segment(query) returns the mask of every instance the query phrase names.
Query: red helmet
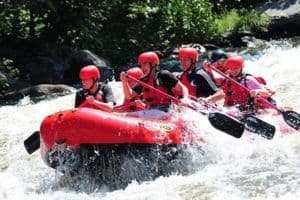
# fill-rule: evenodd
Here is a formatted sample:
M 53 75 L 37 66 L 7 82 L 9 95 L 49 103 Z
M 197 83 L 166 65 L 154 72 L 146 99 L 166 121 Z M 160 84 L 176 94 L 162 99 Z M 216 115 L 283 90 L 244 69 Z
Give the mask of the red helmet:
M 141 54 L 140 54 L 138 58 L 138 64 L 149 63 L 156 65 L 160 64 L 159 63 L 159 60 L 158 55 L 154 52 L 145 52 Z
M 100 77 L 100 72 L 96 66 L 92 65 L 86 65 L 88 66 L 84 66 L 80 71 L 80 79 L 99 79 Z
M 179 51 L 179 59 L 185 58 L 189 58 L 193 60 L 194 61 L 198 61 L 198 51 L 194 48 L 181 48 Z
M 129 68 L 131 69 L 127 70 L 127 74 L 137 79 L 139 79 L 144 75 L 142 70 L 141 69 L 137 67 L 132 67 L 134 68 Z
M 244 61 L 243 57 L 236 55 L 238 56 L 232 56 L 228 58 L 226 62 L 226 66 L 230 69 L 238 69 L 236 68 L 242 69 L 244 66 Z

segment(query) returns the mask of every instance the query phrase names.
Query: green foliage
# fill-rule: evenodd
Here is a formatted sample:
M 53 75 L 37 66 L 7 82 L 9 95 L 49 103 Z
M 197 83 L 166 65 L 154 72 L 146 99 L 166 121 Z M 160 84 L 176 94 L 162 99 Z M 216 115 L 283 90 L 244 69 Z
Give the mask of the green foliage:
M 211 10 L 212 6 L 207 0 L 174 0 L 166 1 L 158 0 L 156 1 L 140 1 L 130 4 L 128 17 L 129 17 L 134 21 L 142 20 L 142 23 L 136 23 L 139 28 L 135 26 L 133 32 L 138 33 L 133 35 L 139 39 L 146 39 L 156 46 L 162 46 L 184 42 L 189 42 L 203 40 L 207 39 L 210 32 L 210 26 L 212 19 L 212 14 Z
M 4 80 L 0 79 L 0 91 L 3 90 L 5 90 L 8 86 L 8 85 Z
M 29 33 L 27 26 L 30 17 L 29 16 L 29 11 L 24 8 L 26 7 L 22 6 L 18 6 L 12 7 L 14 6 L 10 6 L 6 8 L 8 9 L 3 10 L 0 14 L 0 32 L 1 34 L 10 35 L 14 34 L 14 36 L 16 36 L 24 38 L 28 37 Z
M 251 31 L 254 29 L 262 28 L 269 23 L 269 17 L 266 16 L 256 11 L 238 10 L 234 9 L 229 11 L 222 14 L 215 18 L 213 25 L 214 31 L 214 37 L 226 36 L 226 35 L 239 32 Z
M 142 51 L 162 49 L 183 43 L 197 42 L 201 43 L 223 35 L 245 30 L 251 30 L 268 22 L 260 13 L 243 10 L 230 10 L 234 8 L 240 8 L 244 5 L 248 8 L 256 4 L 258 0 L 188 0 L 88 0 L 81 1 L 77 0 L 52 0 L 42 1 L 0 0 L 0 47 L 7 46 L 13 49 L 22 50 L 31 56 L 50 54 L 45 47 L 54 46 L 69 46 L 80 49 L 88 49 L 95 53 L 108 58 L 115 64 L 122 63 L 123 58 L 135 56 Z
M 9 76 L 14 77 L 18 77 L 20 74 L 20 70 L 16 67 L 14 65 L 13 60 L 5 58 L 2 58 L 0 65 L 0 69 L 5 71 Z
M 3 57 L 1 61 L 0 59 L 0 70 L 11 77 L 15 78 L 19 77 L 20 73 L 20 70 L 16 67 L 14 66 L 14 62 L 10 59 L 4 58 Z M 10 86 L 9 85 L 5 80 L 0 78 L 0 91 L 1 89 L 5 89 Z

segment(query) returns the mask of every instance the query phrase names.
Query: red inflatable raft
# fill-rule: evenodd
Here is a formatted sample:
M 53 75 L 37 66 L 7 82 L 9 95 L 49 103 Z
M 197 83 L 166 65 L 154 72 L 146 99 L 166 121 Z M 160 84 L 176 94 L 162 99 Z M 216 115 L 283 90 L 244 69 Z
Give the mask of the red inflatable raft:
M 86 108 L 75 109 L 58 112 L 45 118 L 42 123 L 40 129 L 40 144 L 42 156 L 45 162 L 50 166 L 58 169 L 62 171 L 73 171 L 77 172 L 85 168 L 93 176 L 101 174 L 101 182 L 111 181 L 113 176 L 117 176 L 114 182 L 118 180 L 125 170 L 130 170 L 123 166 L 124 158 L 136 161 L 140 161 L 134 165 L 138 166 L 142 161 L 143 165 L 143 169 L 138 172 L 133 172 L 134 176 L 129 179 L 144 180 L 146 175 L 147 179 L 176 172 L 180 172 L 184 171 L 183 162 L 189 156 L 182 156 L 183 149 L 185 149 L 187 144 L 197 144 L 203 142 L 202 136 L 189 135 L 187 129 L 183 120 L 179 118 L 175 119 L 162 120 L 156 119 L 129 117 L 122 113 L 109 113 L 94 109 Z M 109 179 L 106 175 L 108 170 L 116 169 L 113 173 L 108 173 Z M 143 174 L 143 178 L 136 177 L 139 173 Z M 178 164 L 179 156 L 181 164 Z

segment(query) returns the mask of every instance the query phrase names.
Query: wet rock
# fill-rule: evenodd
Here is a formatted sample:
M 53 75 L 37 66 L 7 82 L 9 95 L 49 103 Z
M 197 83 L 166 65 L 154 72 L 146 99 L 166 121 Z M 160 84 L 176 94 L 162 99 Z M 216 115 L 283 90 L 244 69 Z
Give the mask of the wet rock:
M 24 66 L 23 73 L 24 73 L 28 74 L 28 78 L 32 84 L 54 83 L 59 83 L 62 81 L 62 77 L 61 70 L 59 69 L 63 69 L 63 66 L 52 59 L 47 57 L 34 57 L 29 63 Z
M 80 70 L 83 66 L 90 65 L 95 65 L 100 69 L 101 73 L 101 81 L 108 80 L 112 80 L 113 72 L 111 68 L 110 69 L 111 63 L 110 65 L 109 61 L 94 54 L 88 50 L 80 50 L 71 55 L 68 61 L 69 67 L 64 73 L 63 77 L 66 82 L 70 83 L 79 81 L 79 74 Z
M 44 97 L 51 96 L 64 95 L 69 94 L 73 92 L 75 92 L 76 89 L 70 86 L 61 84 L 39 84 L 41 85 L 37 85 L 29 87 L 24 88 L 14 92 L 9 92 L 5 94 L 4 95 L 2 98 L 0 96 L 0 100 L 2 104 L 9 101 L 17 101 L 26 96 L 33 97 L 37 97 L 46 96 Z
M 268 30 L 261 34 L 265 36 L 273 38 L 286 37 L 288 37 L 300 35 L 300 0 L 280 0 L 276 1 L 268 2 L 260 6 L 258 9 L 267 15 L 271 17 L 271 22 L 267 29 Z

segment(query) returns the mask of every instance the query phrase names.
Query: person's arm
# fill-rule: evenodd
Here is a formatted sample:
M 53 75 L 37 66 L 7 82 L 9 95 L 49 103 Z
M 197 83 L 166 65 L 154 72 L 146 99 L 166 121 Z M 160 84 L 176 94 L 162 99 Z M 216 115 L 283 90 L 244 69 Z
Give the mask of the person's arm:
M 189 97 L 189 92 L 187 88 L 182 82 L 178 80 L 177 85 L 176 83 L 175 88 L 179 88 L 180 90 L 181 92 L 182 90 L 182 98 L 184 99 L 188 99 Z
M 93 105 L 99 109 L 107 112 L 112 112 L 113 110 L 113 102 L 109 102 L 107 103 L 101 102 L 97 100 L 92 96 L 88 96 L 87 98 L 86 96 L 86 99 L 89 104 Z
M 75 98 L 75 102 L 74 107 L 76 108 L 80 106 L 85 100 L 85 96 L 84 95 L 83 90 L 78 90 L 76 93 Z
M 215 102 L 219 101 L 220 100 L 224 99 L 225 95 L 224 91 L 222 90 L 218 90 L 216 93 L 206 98 L 205 97 L 205 101 L 214 103 Z
M 204 70 L 200 69 L 199 71 L 198 69 L 195 75 L 195 82 L 194 82 L 197 87 L 197 97 L 207 97 L 214 94 L 219 91 L 219 89 L 211 78 Z
M 126 73 L 125 72 L 121 72 L 120 77 L 120 79 L 122 83 L 122 85 L 124 96 L 125 101 L 124 102 L 127 100 L 127 101 L 132 99 L 136 97 L 137 95 L 138 97 L 138 94 L 130 88 L 128 84 L 128 80 L 126 76 Z
M 249 88 L 250 92 L 250 96 L 253 97 L 260 96 L 264 98 L 268 98 L 275 94 L 275 91 L 272 90 L 266 86 L 258 82 L 255 77 L 249 76 L 247 76 L 246 81 L 247 88 Z
M 264 98 L 268 98 L 274 95 L 275 93 L 276 92 L 266 87 L 261 87 L 263 88 L 255 89 L 251 90 L 250 92 L 250 96 L 253 97 L 259 96 Z
M 144 101 L 139 100 L 135 100 L 135 104 L 137 108 L 144 109 L 146 108 L 146 104 L 144 103 L 142 102 Z
M 103 93 L 103 102 L 96 100 L 93 96 L 89 96 L 85 99 L 89 102 L 88 103 L 93 105 L 101 110 L 108 112 L 112 112 L 113 108 L 113 106 L 115 103 L 115 101 L 111 87 L 108 85 L 103 84 L 102 87 L 101 91 L 98 91 Z

